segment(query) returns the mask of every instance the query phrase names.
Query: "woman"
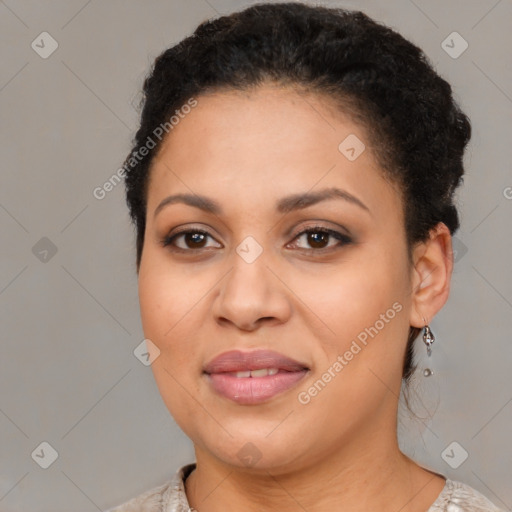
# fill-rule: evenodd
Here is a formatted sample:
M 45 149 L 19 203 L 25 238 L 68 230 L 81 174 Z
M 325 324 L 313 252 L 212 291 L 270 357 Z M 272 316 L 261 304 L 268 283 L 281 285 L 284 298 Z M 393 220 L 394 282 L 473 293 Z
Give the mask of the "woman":
M 421 331 L 429 354 L 434 338 L 428 324 L 448 299 L 453 262 L 451 237 L 460 224 L 452 198 L 463 174 L 463 154 L 470 137 L 470 122 L 454 101 L 449 84 L 436 74 L 421 50 L 390 29 L 357 12 L 287 3 L 263 4 L 200 25 L 194 34 L 160 55 L 144 85 L 145 98 L 140 127 L 125 165 L 127 201 L 137 232 L 137 268 L 142 322 L 154 375 L 164 402 L 178 424 L 194 443 L 196 462 L 179 469 L 173 480 L 111 510 L 118 512 L 138 511 L 303 510 L 391 511 L 498 510 L 489 500 L 470 487 L 421 466 L 400 451 L 396 436 L 398 399 L 402 383 L 407 383 L 414 370 L 413 345 Z

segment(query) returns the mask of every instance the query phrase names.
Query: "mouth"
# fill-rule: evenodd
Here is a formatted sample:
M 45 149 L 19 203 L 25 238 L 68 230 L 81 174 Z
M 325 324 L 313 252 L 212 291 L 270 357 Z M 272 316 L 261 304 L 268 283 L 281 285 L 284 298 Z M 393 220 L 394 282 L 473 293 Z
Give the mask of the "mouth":
M 265 402 L 295 386 L 311 370 L 304 364 L 294 360 L 274 351 L 260 350 L 245 352 L 235 350 L 221 354 L 208 363 L 203 369 L 203 373 L 215 393 L 239 404 L 253 405 Z

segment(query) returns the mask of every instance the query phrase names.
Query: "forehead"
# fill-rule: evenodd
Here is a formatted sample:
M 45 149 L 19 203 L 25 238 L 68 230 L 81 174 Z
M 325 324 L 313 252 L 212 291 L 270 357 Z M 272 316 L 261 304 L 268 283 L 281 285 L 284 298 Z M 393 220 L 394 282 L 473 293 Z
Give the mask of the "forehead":
M 285 86 L 267 85 L 247 91 L 224 91 L 196 97 L 197 105 L 173 127 L 153 161 L 148 192 L 148 208 L 153 207 L 169 192 L 198 193 L 217 196 L 229 194 L 240 199 L 251 197 L 256 202 L 266 199 L 328 186 L 341 186 L 357 195 L 367 197 L 367 202 L 382 203 L 386 197 L 396 204 L 396 191 L 384 177 L 374 155 L 372 145 L 363 127 L 353 121 L 327 98 L 319 95 L 297 91 Z
M 351 121 L 350 117 L 335 106 L 334 101 L 326 96 L 307 92 L 288 86 L 270 83 L 243 91 L 236 90 L 222 91 L 200 95 L 197 99 L 197 106 L 174 127 L 164 143 L 174 149 L 181 143 L 183 138 L 189 138 L 192 131 L 195 144 L 217 155 L 226 156 L 237 149 L 254 152 L 259 149 L 266 151 L 260 156 L 277 155 L 283 154 L 289 157 L 302 151 L 310 153 L 317 148 L 325 150 L 329 144 L 331 151 L 336 152 L 338 148 L 337 139 L 344 134 L 357 132 L 362 139 L 367 139 L 362 127 Z

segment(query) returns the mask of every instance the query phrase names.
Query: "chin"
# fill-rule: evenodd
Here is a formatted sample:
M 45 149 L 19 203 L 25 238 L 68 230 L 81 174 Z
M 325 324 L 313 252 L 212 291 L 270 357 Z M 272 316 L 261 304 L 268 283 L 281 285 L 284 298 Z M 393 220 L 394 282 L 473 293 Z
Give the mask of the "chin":
M 283 428 L 279 433 L 279 428 L 273 432 L 269 429 L 267 424 L 245 424 L 239 420 L 236 424 L 226 423 L 226 427 L 233 437 L 224 432 L 222 436 L 215 435 L 212 431 L 206 432 L 186 433 L 192 440 L 199 450 L 210 454 L 226 465 L 235 467 L 239 470 L 244 469 L 251 472 L 258 472 L 283 473 L 292 468 L 296 469 L 299 459 L 305 457 L 307 448 L 304 443 L 304 437 L 298 432 L 292 432 Z M 275 421 L 272 428 L 275 428 L 279 421 Z

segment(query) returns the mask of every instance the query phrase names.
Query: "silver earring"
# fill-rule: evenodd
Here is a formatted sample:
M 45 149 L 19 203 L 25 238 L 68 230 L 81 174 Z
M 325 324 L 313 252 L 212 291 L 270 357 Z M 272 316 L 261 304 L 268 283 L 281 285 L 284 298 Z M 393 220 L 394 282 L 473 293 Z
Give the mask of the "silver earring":
M 434 334 L 432 332 L 427 323 L 424 327 L 423 340 L 427 347 L 427 353 L 430 358 L 432 351 L 431 346 L 435 340 Z
M 423 335 L 423 341 L 427 348 L 427 353 L 428 357 L 431 357 L 432 349 L 431 347 L 435 340 L 434 335 L 424 318 L 425 323 Z M 431 376 L 434 372 L 430 368 L 426 368 L 423 373 L 425 377 Z

